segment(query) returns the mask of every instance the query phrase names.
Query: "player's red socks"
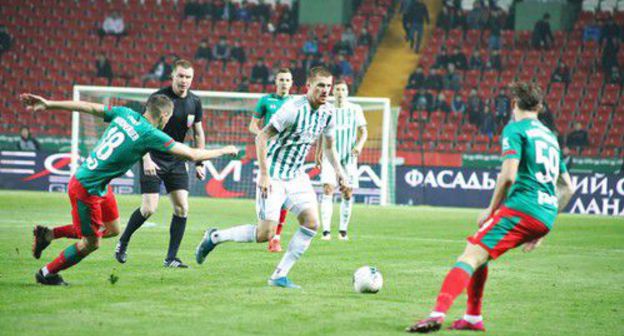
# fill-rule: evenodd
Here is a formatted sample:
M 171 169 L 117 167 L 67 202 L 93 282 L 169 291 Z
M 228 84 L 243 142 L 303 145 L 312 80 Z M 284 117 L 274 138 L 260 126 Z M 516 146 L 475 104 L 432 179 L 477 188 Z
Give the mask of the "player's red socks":
M 280 215 L 279 222 L 276 229 L 276 235 L 279 236 L 280 236 L 283 228 L 283 223 L 284 225 L 287 216 L 288 210 L 286 209 L 281 209 L 280 211 Z
M 464 290 L 467 286 L 474 270 L 470 265 L 462 262 L 457 262 L 447 275 L 443 283 L 442 287 L 438 296 L 436 305 L 434 311 L 438 313 L 446 313 L 449 309 L 455 300 Z
M 53 274 L 57 273 L 74 265 L 81 261 L 87 254 L 84 253 L 78 250 L 77 244 L 73 244 L 66 249 L 60 253 L 60 255 L 46 266 L 48 272 Z
M 469 315 L 477 316 L 481 315 L 482 300 L 484 289 L 485 283 L 487 279 L 488 273 L 488 268 L 487 263 L 477 269 L 473 274 L 468 285 L 467 289 L 467 293 L 468 297 L 466 314 Z
M 53 239 L 64 238 L 70 238 L 75 239 L 79 238 L 75 228 L 72 224 L 69 224 L 69 225 L 57 227 L 53 228 L 52 233 L 53 235 Z

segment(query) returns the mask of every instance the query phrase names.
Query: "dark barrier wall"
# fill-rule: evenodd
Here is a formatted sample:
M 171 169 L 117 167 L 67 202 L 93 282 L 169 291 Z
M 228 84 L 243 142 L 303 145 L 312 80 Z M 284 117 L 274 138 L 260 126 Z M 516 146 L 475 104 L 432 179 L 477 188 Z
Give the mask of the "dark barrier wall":
M 407 205 L 425 205 L 459 207 L 471 207 L 484 208 L 488 206 L 494 187 L 498 171 L 492 170 L 465 169 L 459 168 L 428 168 L 403 166 L 396 169 L 396 203 Z M 624 216 L 624 175 L 620 174 L 616 175 L 579 173 L 572 175 L 573 182 L 576 187 L 576 191 L 566 210 L 567 212 L 581 214 L 595 214 L 617 216 Z

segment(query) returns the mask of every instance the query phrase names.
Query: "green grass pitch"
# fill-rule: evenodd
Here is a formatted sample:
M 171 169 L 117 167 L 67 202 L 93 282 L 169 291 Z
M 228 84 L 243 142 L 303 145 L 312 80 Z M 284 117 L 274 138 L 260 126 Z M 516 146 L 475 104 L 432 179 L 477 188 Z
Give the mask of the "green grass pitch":
M 192 267 L 186 270 L 164 269 L 162 263 L 168 240 L 168 223 L 172 210 L 168 199 L 162 198 L 158 213 L 149 220 L 157 226 L 141 228 L 131 243 L 128 263 L 120 266 L 113 258 L 115 239 L 105 240 L 99 250 L 62 275 L 72 286 L 61 288 L 48 288 L 35 284 L 33 273 L 72 242 L 58 239 L 44 253 L 40 261 L 31 256 L 32 228 L 36 223 L 51 226 L 70 223 L 69 204 L 65 194 L 1 191 L 0 196 L 0 335 L 228 335 L 245 334 L 268 335 L 401 335 L 406 326 L 429 312 L 446 272 L 463 249 L 466 236 L 474 232 L 477 210 L 418 207 L 355 207 L 352 222 L 351 241 L 322 241 L 317 238 L 289 276 L 305 288 L 301 292 L 267 287 L 266 281 L 281 256 L 266 252 L 266 244 L 226 244 L 218 247 L 201 266 L 194 264 L 193 250 L 208 226 L 224 227 L 255 222 L 254 202 L 250 200 L 191 199 L 189 220 L 180 255 Z M 484 300 L 485 326 L 492 335 L 581 335 L 590 330 L 592 335 L 624 335 L 624 219 L 565 215 L 560 217 L 542 247 L 529 254 L 514 250 L 492 264 Z M 351 278 L 354 269 L 366 264 L 376 265 L 384 275 L 385 287 L 376 295 L 355 294 L 352 289 Z M 138 196 L 118 196 L 122 226 L 141 200 Z M 466 296 L 461 296 L 451 310 L 447 323 L 463 313 Z M 295 219 L 290 216 L 284 234 L 285 246 L 295 228 Z M 108 279 L 113 272 L 120 279 L 113 286 Z M 442 335 L 463 335 L 467 333 L 443 331 Z M 333 220 L 337 224 L 338 206 Z

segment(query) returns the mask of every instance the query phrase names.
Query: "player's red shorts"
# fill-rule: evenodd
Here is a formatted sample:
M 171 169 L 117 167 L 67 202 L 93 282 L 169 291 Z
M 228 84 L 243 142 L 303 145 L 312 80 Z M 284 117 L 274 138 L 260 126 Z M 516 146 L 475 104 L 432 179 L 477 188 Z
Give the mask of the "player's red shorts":
M 524 213 L 501 206 L 494 214 L 489 217 L 481 228 L 474 235 L 467 238 L 470 243 L 479 245 L 488 251 L 491 258 L 495 259 L 509 250 L 528 242 L 546 235 L 549 231 L 548 227 L 538 220 Z
M 109 185 L 107 193 L 105 196 L 90 195 L 87 191 L 75 177 L 72 177 L 69 182 L 68 193 L 72 207 L 72 214 L 73 224 L 77 232 L 80 237 L 87 236 L 95 236 L 102 237 L 105 229 L 103 223 L 113 221 L 119 217 L 116 199 Z

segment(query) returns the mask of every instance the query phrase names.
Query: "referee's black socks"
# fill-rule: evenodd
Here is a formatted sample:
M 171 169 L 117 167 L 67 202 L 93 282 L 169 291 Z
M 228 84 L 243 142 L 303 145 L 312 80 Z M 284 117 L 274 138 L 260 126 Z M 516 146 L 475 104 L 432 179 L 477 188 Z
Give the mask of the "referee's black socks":
M 141 227 L 147 218 L 143 217 L 141 213 L 140 208 L 137 208 L 133 213 L 130 218 L 126 227 L 120 239 L 123 244 L 128 244 L 131 237 L 135 231 Z
M 184 235 L 187 218 L 185 217 L 180 217 L 172 214 L 170 229 L 170 238 L 168 252 L 167 256 L 167 260 L 172 260 L 177 257 L 177 253 Z

